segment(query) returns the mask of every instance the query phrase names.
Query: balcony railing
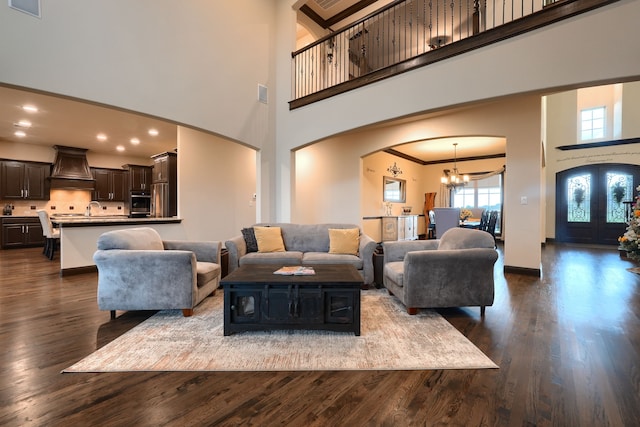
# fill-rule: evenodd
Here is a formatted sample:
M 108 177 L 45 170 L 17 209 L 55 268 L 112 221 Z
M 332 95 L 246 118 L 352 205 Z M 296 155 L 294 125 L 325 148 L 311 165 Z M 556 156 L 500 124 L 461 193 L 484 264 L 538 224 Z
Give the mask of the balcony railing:
M 619 0 L 403 0 L 394 2 L 348 27 L 332 33 L 302 49 L 292 53 L 293 79 L 293 99 L 290 103 L 290 108 L 296 108 L 414 68 L 422 66 L 519 34 Z

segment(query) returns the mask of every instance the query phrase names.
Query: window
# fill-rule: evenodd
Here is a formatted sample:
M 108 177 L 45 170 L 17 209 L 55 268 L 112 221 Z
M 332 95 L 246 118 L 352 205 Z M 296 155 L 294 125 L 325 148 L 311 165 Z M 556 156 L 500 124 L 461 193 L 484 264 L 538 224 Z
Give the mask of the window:
M 605 129 L 606 111 L 604 105 L 603 107 L 599 107 L 587 109 L 581 111 L 581 140 L 584 141 L 597 139 L 601 139 L 605 137 Z
M 501 211 L 502 195 L 502 174 L 498 174 L 481 180 L 473 180 L 466 186 L 457 189 L 451 192 L 452 207 L 461 208 L 482 208 L 489 211 L 494 210 Z M 499 231 L 499 223 L 495 231 Z

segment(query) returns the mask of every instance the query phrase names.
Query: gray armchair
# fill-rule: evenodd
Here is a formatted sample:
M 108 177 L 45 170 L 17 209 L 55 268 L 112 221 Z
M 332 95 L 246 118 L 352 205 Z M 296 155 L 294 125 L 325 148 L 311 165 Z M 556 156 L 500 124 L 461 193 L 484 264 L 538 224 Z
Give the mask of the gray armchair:
M 400 241 L 384 242 L 384 257 L 383 282 L 389 293 L 399 298 L 406 307 L 409 314 L 417 314 L 417 308 L 429 308 L 475 306 L 480 306 L 482 317 L 485 312 L 485 307 L 493 304 L 494 296 L 494 265 L 498 257 L 492 236 L 484 231 L 462 228 L 451 228 L 445 232 L 439 240 Z
M 144 310 L 181 309 L 186 317 L 193 315 L 193 308 L 207 296 L 214 294 L 219 285 L 221 274 L 221 242 L 216 241 L 202 242 L 181 241 L 175 240 L 163 241 L 154 228 L 142 227 L 106 232 L 99 237 L 96 251 L 93 257 L 98 269 L 98 289 L 97 293 L 98 305 L 101 310 L 111 310 L 111 318 L 115 318 L 116 310 Z

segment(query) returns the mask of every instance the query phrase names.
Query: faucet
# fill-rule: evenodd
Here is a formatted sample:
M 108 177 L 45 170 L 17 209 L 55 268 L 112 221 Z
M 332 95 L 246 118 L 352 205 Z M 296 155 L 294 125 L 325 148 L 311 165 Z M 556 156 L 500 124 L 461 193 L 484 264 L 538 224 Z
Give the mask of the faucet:
M 85 215 L 86 216 L 88 217 L 91 216 L 91 207 L 93 204 L 97 205 L 98 208 L 101 208 L 101 206 L 99 202 L 95 201 L 90 201 L 86 208 Z

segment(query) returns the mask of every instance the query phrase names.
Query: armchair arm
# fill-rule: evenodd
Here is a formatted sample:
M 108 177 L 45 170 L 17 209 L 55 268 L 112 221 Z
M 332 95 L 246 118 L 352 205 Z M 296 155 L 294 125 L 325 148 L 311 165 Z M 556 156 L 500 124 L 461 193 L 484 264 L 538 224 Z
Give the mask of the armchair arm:
M 196 272 L 196 258 L 194 252 L 175 250 L 168 251 L 162 250 L 99 250 L 94 253 L 93 258 L 98 269 L 98 304 L 101 310 L 120 310 L 186 308 L 193 308 L 197 295 Z
M 472 249 L 412 251 L 407 253 L 404 259 L 404 283 L 406 299 L 410 301 L 439 301 L 444 304 L 458 305 L 463 298 L 478 301 L 482 298 L 487 298 L 487 301 L 493 301 L 494 277 L 493 273 L 498 254 L 494 249 L 484 248 L 470 248 Z
M 359 253 L 360 258 L 363 260 L 363 278 L 366 285 L 372 284 L 374 280 L 373 257 L 373 253 L 376 248 L 376 242 L 369 236 L 365 234 L 360 234 Z
M 412 241 L 389 241 L 383 243 L 384 263 L 391 262 L 402 261 L 407 253 L 411 251 L 437 250 L 439 244 L 439 240 L 414 240 Z
M 242 235 L 233 237 L 225 242 L 225 247 L 227 248 L 229 255 L 229 259 L 228 272 L 230 273 L 235 270 L 239 267 L 239 259 L 245 255 L 246 255 L 247 251 L 246 243 Z
M 196 241 L 174 240 L 165 240 L 163 243 L 165 250 L 177 250 L 190 251 L 195 253 L 197 262 L 209 262 L 219 264 L 221 263 L 221 241 Z

